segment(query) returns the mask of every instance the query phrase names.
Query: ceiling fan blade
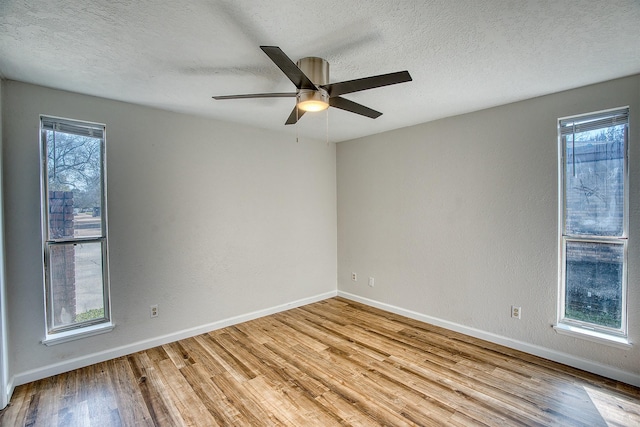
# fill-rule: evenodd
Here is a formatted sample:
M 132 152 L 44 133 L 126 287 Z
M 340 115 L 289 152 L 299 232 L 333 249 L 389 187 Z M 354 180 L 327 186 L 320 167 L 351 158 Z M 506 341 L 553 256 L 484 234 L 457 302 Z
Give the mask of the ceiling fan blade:
M 299 109 L 296 104 L 293 109 L 285 124 L 286 125 L 296 124 L 299 119 L 304 115 L 305 111 L 300 109 Z
M 278 46 L 259 46 L 292 82 L 298 89 L 304 89 L 317 90 L 316 86 L 313 83 L 283 51 Z
M 411 81 L 412 79 L 408 71 L 401 71 L 392 73 L 374 76 L 358 79 L 334 83 L 320 86 L 328 92 L 331 97 L 339 96 L 340 95 L 379 87 L 401 83 Z
M 352 101 L 345 98 L 340 97 L 336 96 L 329 99 L 330 106 L 361 115 L 375 119 L 376 118 L 383 114 L 382 113 Z
M 267 93 L 251 94 L 235 95 L 213 96 L 212 98 L 217 100 L 238 99 L 261 98 L 265 98 L 288 97 L 295 97 L 297 93 L 293 92 L 291 93 Z

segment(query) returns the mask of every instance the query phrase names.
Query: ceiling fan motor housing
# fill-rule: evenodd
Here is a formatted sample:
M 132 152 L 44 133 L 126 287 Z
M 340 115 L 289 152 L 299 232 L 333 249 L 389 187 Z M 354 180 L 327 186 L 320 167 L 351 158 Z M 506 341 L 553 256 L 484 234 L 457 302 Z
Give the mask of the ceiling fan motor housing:
M 325 59 L 317 57 L 306 57 L 297 61 L 297 67 L 317 86 L 325 85 L 329 83 L 329 64 Z M 298 107 L 306 111 L 321 111 L 329 107 L 329 96 L 326 90 L 319 88 L 317 90 L 305 89 L 299 89 L 297 95 L 297 103 Z
M 329 84 L 329 63 L 325 59 L 317 57 L 304 57 L 306 58 L 299 59 L 296 64 L 300 70 L 317 86 Z

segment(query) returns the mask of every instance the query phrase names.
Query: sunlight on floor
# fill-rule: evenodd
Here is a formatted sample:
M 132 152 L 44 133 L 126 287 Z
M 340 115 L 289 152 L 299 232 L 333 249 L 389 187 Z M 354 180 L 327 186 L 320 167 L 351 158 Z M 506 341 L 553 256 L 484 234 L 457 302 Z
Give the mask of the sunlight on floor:
M 640 401 L 618 395 L 616 396 L 611 395 L 604 391 L 591 387 L 584 386 L 584 388 L 601 415 L 606 422 L 608 426 L 635 426 L 640 425 Z

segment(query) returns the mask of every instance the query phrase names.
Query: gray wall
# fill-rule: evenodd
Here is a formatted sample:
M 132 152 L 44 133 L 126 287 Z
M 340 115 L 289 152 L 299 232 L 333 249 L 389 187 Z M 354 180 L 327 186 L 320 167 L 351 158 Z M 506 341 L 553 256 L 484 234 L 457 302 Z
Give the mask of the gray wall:
M 338 217 L 338 286 L 341 293 L 384 306 L 438 319 L 472 333 L 526 344 L 527 349 L 547 349 L 542 354 L 566 355 L 623 371 L 640 379 L 640 168 L 640 75 L 626 78 L 341 143 L 337 147 Z M 558 285 L 558 179 L 557 118 L 627 105 L 631 106 L 630 161 L 629 329 L 634 348 L 626 350 L 558 334 L 550 327 L 556 320 Z M 522 306 L 522 320 L 510 319 L 510 305 Z M 369 275 L 375 278 L 375 287 L 366 286 Z M 358 282 L 351 281 L 351 271 L 359 274 Z
M 335 146 L 321 141 L 300 140 L 276 133 L 10 81 L 4 85 L 4 161 L 6 244 L 10 366 L 10 373 L 26 380 L 54 370 L 44 368 L 212 323 L 336 291 L 336 215 Z M 117 326 L 113 332 L 51 347 L 40 344 L 44 336 L 43 287 L 40 222 L 39 114 L 106 123 L 111 289 L 113 319 Z M 149 304 L 159 304 L 159 318 L 150 319 Z
M 8 396 L 6 388 L 8 383 L 7 348 L 7 330 L 6 309 L 7 305 L 6 300 L 6 289 L 4 243 L 4 221 L 3 208 L 4 204 L 3 181 L 2 173 L 3 169 L 3 138 L 2 119 L 3 91 L 4 80 L 0 78 L 0 391 L 0 408 L 4 408 L 8 402 Z

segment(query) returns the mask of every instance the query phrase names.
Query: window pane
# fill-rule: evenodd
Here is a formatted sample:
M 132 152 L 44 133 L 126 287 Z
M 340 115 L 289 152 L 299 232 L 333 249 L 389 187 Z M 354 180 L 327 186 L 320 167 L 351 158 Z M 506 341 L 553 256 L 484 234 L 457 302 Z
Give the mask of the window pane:
M 103 285 L 102 242 L 85 242 L 81 243 L 55 244 L 50 246 L 49 258 L 50 268 L 50 298 L 52 322 L 51 327 L 55 329 L 61 327 L 105 318 L 105 309 Z
M 44 231 L 46 279 L 45 285 L 46 297 L 47 340 L 55 338 L 53 334 L 110 322 L 106 241 L 104 178 L 105 126 L 101 124 L 41 116 L 42 188 L 46 189 L 43 211 L 43 216 L 46 227 Z
M 624 248 L 623 244 L 584 242 L 566 241 L 566 279 L 565 318 L 591 323 L 602 326 L 619 329 L 622 327 L 622 299 Z
M 101 159 L 102 139 L 55 131 L 45 131 L 47 160 L 47 174 L 49 194 L 48 202 L 49 206 L 49 239 L 60 239 L 78 237 L 102 237 Z
M 565 135 L 564 169 L 565 173 L 564 191 L 566 216 L 565 235 L 623 236 L 624 187 L 625 125 L 617 125 L 589 131 Z

